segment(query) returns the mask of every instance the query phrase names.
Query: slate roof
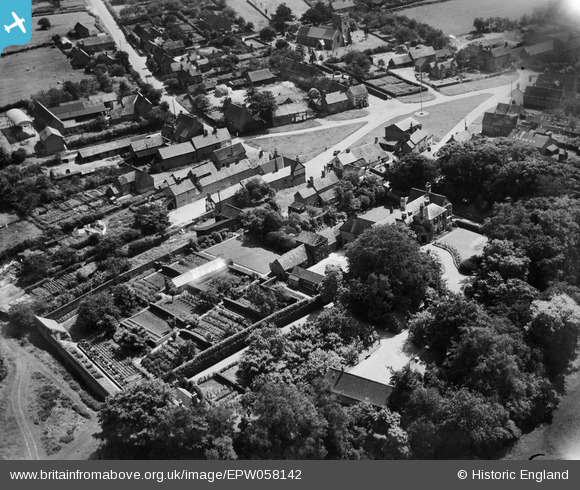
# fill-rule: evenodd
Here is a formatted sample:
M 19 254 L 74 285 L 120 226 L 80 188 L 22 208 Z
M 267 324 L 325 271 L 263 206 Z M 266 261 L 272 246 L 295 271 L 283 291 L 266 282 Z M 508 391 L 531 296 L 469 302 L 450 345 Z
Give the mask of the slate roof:
M 359 402 L 368 403 L 378 408 L 385 406 L 393 388 L 392 386 L 348 373 L 343 370 L 330 367 L 326 374 L 326 379 L 330 386 L 331 391 L 346 398 L 353 402 Z
M 252 83 L 258 83 L 266 81 L 276 79 L 275 75 L 268 69 L 263 69 L 255 71 L 249 72 L 248 71 L 247 76 L 248 80 Z
M 320 241 L 325 238 L 314 232 L 303 230 L 296 239 L 297 242 L 300 243 L 311 246 L 316 246 Z
M 336 91 L 337 92 L 333 92 L 326 95 L 326 103 L 330 105 L 338 103 L 343 103 L 348 101 L 348 98 L 346 94 L 342 92 Z
M 409 55 L 411 59 L 415 60 L 423 58 L 432 57 L 436 56 L 436 53 L 433 47 L 429 46 L 430 47 L 423 47 L 413 48 L 409 50 Z
M 53 114 L 63 121 L 107 112 L 108 108 L 100 101 L 80 100 L 60 104 L 59 106 L 53 107 L 50 110 Z
M 290 278 L 294 278 L 298 280 L 302 280 L 312 284 L 318 285 L 321 284 L 325 277 L 325 276 L 298 266 L 295 266 L 290 274 Z
M 213 151 L 215 157 L 218 161 L 226 159 L 232 157 L 238 157 L 246 155 L 246 150 L 242 143 L 236 143 L 236 144 L 217 149 Z
M 197 151 L 198 150 L 217 144 L 231 140 L 231 136 L 229 132 L 226 128 L 222 128 L 213 133 L 209 133 L 206 135 L 202 134 L 194 137 L 190 141 Z
M 305 263 L 308 259 L 306 248 L 303 244 L 295 248 L 284 254 L 274 261 L 278 263 L 283 270 L 288 271 L 292 269 L 296 266 Z
M 193 116 L 184 113 L 180 113 L 177 118 L 175 129 L 173 133 L 174 137 L 179 139 L 188 140 L 192 138 L 196 135 L 203 131 L 204 127 L 202 123 L 198 119 Z
M 194 154 L 195 151 L 192 144 L 189 142 L 182 143 L 165 147 L 158 150 L 159 157 L 163 160 L 165 160 L 189 154 Z
M 154 136 L 141 139 L 131 142 L 131 148 L 134 153 L 138 153 L 139 152 L 144 151 L 163 146 L 164 141 L 161 135 L 154 135 Z
M 56 129 L 49 126 L 47 126 L 41 131 L 39 135 L 41 141 L 45 141 L 47 139 L 51 136 L 58 136 L 59 138 L 63 138 L 63 135 Z

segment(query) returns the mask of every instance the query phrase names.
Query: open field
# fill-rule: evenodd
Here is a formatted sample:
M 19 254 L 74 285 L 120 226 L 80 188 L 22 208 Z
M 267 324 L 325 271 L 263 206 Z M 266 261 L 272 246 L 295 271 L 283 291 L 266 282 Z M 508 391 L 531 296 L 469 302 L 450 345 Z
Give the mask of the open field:
M 481 94 L 475 96 L 430 107 L 425 109 L 426 115 L 421 117 L 411 114 L 396 117 L 389 121 L 385 125 L 398 122 L 408 117 L 414 117 L 423 124 L 423 128 L 432 133 L 434 137 L 434 142 L 437 142 L 451 130 L 460 121 L 484 101 L 489 98 L 492 94 Z M 379 126 L 355 143 L 352 147 L 357 147 L 367 143 L 374 142 L 376 136 L 380 138 L 384 136 L 384 126 Z
M 267 274 L 270 270 L 268 265 L 282 255 L 273 251 L 263 248 L 263 245 L 256 239 L 249 237 L 236 237 L 209 248 L 203 251 L 215 256 L 222 256 L 226 259 L 230 258 L 237 264 L 255 271 L 261 274 Z
M 33 29 L 30 43 L 27 44 L 26 47 L 35 46 L 51 42 L 54 35 L 66 36 L 68 32 L 72 29 L 77 22 L 80 22 L 90 29 L 91 34 L 96 34 L 100 31 L 95 27 L 95 18 L 91 16 L 86 12 L 69 13 L 49 15 L 44 15 L 41 17 L 32 17 L 32 23 Z M 38 27 L 38 20 L 43 17 L 48 18 L 51 24 L 51 29 L 43 30 Z M 14 51 L 22 50 L 25 46 L 12 46 L 4 50 L 5 54 Z
M 531 14 L 534 8 L 547 6 L 547 0 L 513 0 L 509 2 L 502 0 L 450 0 L 442 3 L 437 3 L 410 8 L 398 11 L 397 14 L 405 15 L 418 21 L 423 22 L 442 30 L 446 34 L 463 34 L 473 30 L 473 20 L 477 17 L 507 17 L 518 20 L 523 14 Z
M 245 0 L 228 0 L 228 5 L 239 15 L 244 18 L 247 22 L 251 22 L 254 24 L 254 28 L 255 32 L 259 32 L 262 29 L 268 25 L 268 20 L 261 14 L 251 5 Z
M 58 49 L 54 47 L 46 47 L 18 53 L 2 58 L 2 75 L 0 79 L 0 94 L 2 94 L 2 100 L 11 101 L 16 101 L 30 98 L 31 95 L 43 90 L 47 90 L 53 87 L 58 87 L 57 81 L 64 81 L 69 80 L 78 82 L 86 76 L 82 70 L 73 70 L 66 56 Z
M 352 109 L 341 113 L 335 114 L 325 117 L 325 120 L 332 121 L 338 121 L 351 120 L 366 117 L 370 112 L 366 109 Z
M 451 96 L 482 90 L 503 86 L 516 81 L 520 75 L 515 71 L 508 73 L 502 75 L 450 86 L 437 89 L 440 93 L 447 96 Z
M 316 131 L 311 131 L 300 134 L 287 135 L 264 138 L 258 138 L 247 141 L 248 144 L 266 151 L 273 151 L 278 148 L 279 153 L 283 155 L 298 155 L 302 162 L 306 162 L 325 151 L 325 147 L 331 147 L 338 143 L 365 125 L 367 123 L 354 123 Z M 285 126 L 291 131 L 291 126 Z
M 1 252 L 25 240 L 35 238 L 42 234 L 41 230 L 33 224 L 27 221 L 20 221 L 0 229 L 0 252 Z

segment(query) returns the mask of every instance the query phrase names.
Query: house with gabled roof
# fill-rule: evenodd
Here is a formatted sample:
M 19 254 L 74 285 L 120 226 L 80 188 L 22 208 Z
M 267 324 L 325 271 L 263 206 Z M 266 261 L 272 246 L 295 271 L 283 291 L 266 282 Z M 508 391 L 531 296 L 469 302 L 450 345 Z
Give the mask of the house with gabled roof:
M 249 81 L 248 82 L 254 86 L 258 86 L 273 83 L 278 79 L 268 68 L 259 70 L 253 71 L 248 71 L 245 78 Z
M 294 201 L 302 204 L 315 206 L 336 203 L 337 198 L 334 190 L 339 180 L 338 176 L 334 173 L 330 172 L 327 174 L 326 172 L 322 172 L 322 177 L 315 179 L 311 175 L 307 188 L 300 190 L 294 194 Z
M 144 171 L 127 165 L 129 171 L 117 177 L 113 185 L 115 186 L 121 195 L 127 195 L 132 193 L 141 194 L 154 189 L 154 179 L 151 175 Z
M 366 86 L 363 84 L 357 84 L 349 87 L 346 92 L 346 95 L 348 99 L 350 108 L 362 108 L 368 106 L 368 99 L 369 95 Z
M 160 134 L 156 134 L 158 135 L 149 136 L 145 138 L 142 138 L 131 143 L 131 154 L 134 159 L 139 160 L 151 159 L 156 156 L 157 150 L 165 145 L 165 142 L 163 138 Z
M 301 26 L 296 33 L 296 42 L 301 45 L 317 49 L 328 50 L 335 50 L 340 47 L 344 46 L 344 38 L 342 33 L 333 27 L 327 26 L 315 27 Z
M 286 280 L 290 271 L 292 271 L 296 266 L 307 267 L 309 260 L 305 245 L 302 244 L 284 254 L 277 259 L 270 263 L 270 269 L 273 275 L 282 280 Z
M 191 143 L 195 150 L 196 157 L 198 161 L 208 158 L 212 151 L 227 146 L 231 144 L 231 136 L 227 128 L 215 128 L 210 132 L 206 130 L 201 134 L 196 136 L 191 139 Z
M 110 35 L 101 33 L 101 34 L 92 37 L 88 37 L 81 40 L 78 44 L 86 53 L 91 54 L 104 51 L 115 50 L 116 46 L 114 39 Z
M 436 236 L 448 230 L 451 224 L 452 206 L 450 202 L 445 196 L 431 192 L 431 185 L 427 183 L 424 190 L 412 188 L 408 197 L 401 198 L 398 210 L 391 206 L 372 209 L 358 216 L 349 218 L 339 229 L 342 244 L 350 243 L 367 230 L 375 226 L 386 225 L 405 224 L 415 231 L 419 243 L 428 243 Z
M 157 151 L 156 160 L 163 169 L 167 170 L 173 168 L 187 165 L 193 163 L 196 159 L 195 149 L 190 141 L 185 142 L 160 148 Z
M 66 148 L 65 140 L 62 134 L 57 129 L 47 126 L 39 133 L 40 141 L 45 155 L 51 155 L 58 152 L 65 150 Z
M 210 159 L 215 165 L 218 170 L 225 166 L 228 166 L 232 164 L 236 164 L 247 157 L 246 149 L 242 143 L 235 143 L 235 144 L 214 150 L 210 155 Z
M 225 103 L 224 114 L 224 119 L 226 126 L 231 133 L 237 135 L 257 130 L 265 126 L 267 124 L 260 118 L 252 114 L 245 104 L 235 103 L 228 99 Z
M 313 296 L 318 294 L 321 285 L 325 277 L 325 276 L 296 265 L 292 270 L 288 278 L 287 282 L 289 286 L 295 289 L 301 290 Z
M 90 31 L 88 27 L 83 24 L 79 22 L 77 22 L 74 27 L 73 29 L 77 37 L 81 39 L 86 38 L 90 36 Z
M 189 141 L 194 137 L 203 134 L 204 130 L 204 124 L 197 118 L 189 114 L 181 112 L 177 117 L 171 136 L 172 140 L 178 143 L 183 143 Z

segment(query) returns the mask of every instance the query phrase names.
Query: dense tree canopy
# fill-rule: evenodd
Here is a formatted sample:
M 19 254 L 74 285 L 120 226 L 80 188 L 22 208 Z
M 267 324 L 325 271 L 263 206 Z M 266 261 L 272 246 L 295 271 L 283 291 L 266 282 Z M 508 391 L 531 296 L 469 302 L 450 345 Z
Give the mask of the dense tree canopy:
M 421 252 L 414 235 L 408 228 L 392 225 L 384 225 L 367 230 L 348 247 L 346 253 L 349 264 L 349 270 L 345 277 L 345 292 L 342 299 L 350 310 L 383 328 L 399 329 L 390 314 L 394 312 L 404 313 L 419 306 L 425 297 L 428 287 L 437 283 L 440 274 L 439 266 L 430 255 Z

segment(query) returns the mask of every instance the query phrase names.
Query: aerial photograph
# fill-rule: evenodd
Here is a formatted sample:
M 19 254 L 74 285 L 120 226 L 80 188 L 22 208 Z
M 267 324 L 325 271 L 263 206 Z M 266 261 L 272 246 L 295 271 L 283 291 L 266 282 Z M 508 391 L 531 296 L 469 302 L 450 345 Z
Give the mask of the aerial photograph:
M 14 7 L 0 6 L 1 41 L 7 40 L 0 56 L 0 460 L 531 460 L 580 460 L 580 0 L 32 0 L 31 17 L 14 0 Z

